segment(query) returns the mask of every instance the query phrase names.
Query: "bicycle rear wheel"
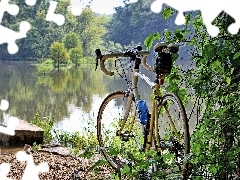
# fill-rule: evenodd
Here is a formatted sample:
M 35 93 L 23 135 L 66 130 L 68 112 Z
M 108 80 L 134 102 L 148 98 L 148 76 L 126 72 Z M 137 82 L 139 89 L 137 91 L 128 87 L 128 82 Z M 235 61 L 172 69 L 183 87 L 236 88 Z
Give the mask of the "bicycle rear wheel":
M 158 108 L 159 115 L 157 123 L 158 133 L 160 141 L 160 145 L 162 150 L 162 154 L 168 154 L 173 158 L 169 158 L 167 163 L 169 168 L 167 169 L 166 174 L 173 174 L 180 175 L 183 179 L 187 179 L 189 164 L 186 160 L 186 156 L 190 153 L 190 140 L 189 127 L 185 109 L 182 102 L 176 94 L 170 93 L 165 94 L 160 101 Z
M 105 98 L 100 107 L 97 118 L 97 134 L 100 147 L 102 153 L 111 166 L 116 170 L 122 168 L 126 164 L 130 163 L 132 159 L 136 154 L 136 153 L 140 153 L 140 149 L 143 142 L 144 138 L 142 134 L 142 126 L 139 121 L 140 120 L 135 119 L 134 124 L 133 128 L 131 132 L 129 132 L 129 125 L 133 116 L 135 118 L 136 112 L 135 107 L 136 109 L 134 97 L 129 101 L 131 102 L 130 106 L 129 115 L 127 116 L 127 120 L 123 130 L 123 134 L 121 136 L 117 135 L 117 131 L 120 130 L 121 125 L 127 108 L 127 101 L 131 97 L 127 96 L 127 92 L 119 91 L 118 92 L 114 92 L 110 94 Z

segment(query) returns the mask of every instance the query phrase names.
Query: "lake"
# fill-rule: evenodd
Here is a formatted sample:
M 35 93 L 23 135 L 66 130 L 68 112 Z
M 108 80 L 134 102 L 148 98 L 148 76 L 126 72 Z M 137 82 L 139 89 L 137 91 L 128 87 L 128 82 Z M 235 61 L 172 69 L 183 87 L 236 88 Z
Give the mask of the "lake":
M 105 96 L 111 92 L 118 90 L 127 90 L 127 84 L 125 80 L 120 77 L 117 73 L 112 77 L 107 76 L 98 68 L 95 72 L 95 65 L 91 64 L 83 65 L 66 70 L 54 71 L 45 75 L 38 73 L 33 62 L 0 62 L 0 99 L 5 99 L 9 101 L 10 106 L 6 113 L 10 116 L 15 116 L 29 122 L 33 119 L 36 113 L 39 113 L 41 117 L 50 117 L 54 116 L 58 123 L 55 125 L 59 128 L 70 132 L 81 131 L 83 127 L 88 126 L 88 124 L 96 124 L 96 121 L 98 110 Z M 149 105 L 151 89 L 142 79 L 139 79 L 139 91 L 142 99 L 145 99 Z M 196 121 L 196 112 L 194 112 L 190 119 L 190 128 L 192 132 L 195 127 Z M 148 76 L 152 80 L 154 80 L 155 74 L 147 72 L 143 68 L 141 72 L 142 72 Z M 187 108 L 187 113 L 189 116 L 193 108 L 193 103 L 190 102 Z M 190 62 L 184 62 L 184 67 L 190 66 Z M 120 74 L 124 75 L 123 71 L 119 71 Z M 3 121 L 3 112 L 0 120 Z M 124 72 L 128 75 L 128 70 Z

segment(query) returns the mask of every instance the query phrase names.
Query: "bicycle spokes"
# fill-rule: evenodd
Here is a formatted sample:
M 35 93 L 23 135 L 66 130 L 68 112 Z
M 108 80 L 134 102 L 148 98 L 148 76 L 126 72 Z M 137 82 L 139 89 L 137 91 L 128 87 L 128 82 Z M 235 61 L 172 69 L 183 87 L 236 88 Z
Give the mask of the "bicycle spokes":
M 171 165 L 171 171 L 172 173 L 177 172 L 181 172 L 186 166 L 184 162 L 185 160 L 185 155 L 190 152 L 189 151 L 189 138 L 188 125 L 186 117 L 186 113 L 184 108 L 181 102 L 177 96 L 173 94 L 171 94 L 163 96 L 161 103 L 160 101 L 159 110 L 159 116 L 158 120 L 159 128 L 158 126 L 159 131 L 159 135 L 161 140 L 160 145 L 161 143 L 161 147 L 165 154 L 165 156 L 167 156 L 166 154 L 171 154 L 172 156 L 171 160 L 168 160 L 169 164 L 170 167 Z
M 141 146 L 143 143 L 142 129 L 141 128 L 140 123 L 137 122 L 135 118 L 132 118 L 132 115 L 136 113 L 133 112 L 135 105 L 134 101 L 129 101 L 129 97 L 125 97 L 125 92 L 121 92 L 117 93 L 114 93 L 108 97 L 106 99 L 101 107 L 100 112 L 98 119 L 98 127 L 99 137 L 101 149 L 105 157 L 107 157 L 111 165 L 115 168 L 119 167 L 122 161 L 118 159 L 122 159 L 125 161 L 131 161 L 127 155 L 127 152 L 134 154 L 139 153 Z M 122 129 L 120 128 L 123 122 L 124 117 L 126 117 L 126 114 L 129 114 L 125 120 L 126 121 Z M 134 124 L 129 132 L 129 126 L 134 119 Z

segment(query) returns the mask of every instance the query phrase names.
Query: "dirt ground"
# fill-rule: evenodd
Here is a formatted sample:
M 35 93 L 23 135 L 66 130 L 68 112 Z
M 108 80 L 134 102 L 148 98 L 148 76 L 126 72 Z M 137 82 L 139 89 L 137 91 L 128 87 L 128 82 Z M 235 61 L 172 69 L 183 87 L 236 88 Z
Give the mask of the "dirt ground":
M 105 179 L 110 179 L 110 172 L 108 168 L 103 166 L 99 168 L 98 174 L 95 174 L 91 168 L 95 163 L 95 162 L 102 157 L 98 154 L 89 160 L 82 158 L 77 158 L 68 154 L 67 150 L 61 149 L 62 153 L 54 151 L 54 148 L 47 149 L 36 152 L 31 152 L 35 164 L 38 165 L 43 162 L 47 162 L 49 166 L 49 171 L 47 172 L 39 173 L 40 180 L 82 180 Z M 1 153 L 0 158 L 0 163 L 10 163 L 11 167 L 10 171 L 6 176 L 10 178 L 16 180 L 21 180 L 24 171 L 27 163 L 23 161 L 23 162 L 19 161 L 16 157 L 16 153 L 10 152 L 12 153 Z

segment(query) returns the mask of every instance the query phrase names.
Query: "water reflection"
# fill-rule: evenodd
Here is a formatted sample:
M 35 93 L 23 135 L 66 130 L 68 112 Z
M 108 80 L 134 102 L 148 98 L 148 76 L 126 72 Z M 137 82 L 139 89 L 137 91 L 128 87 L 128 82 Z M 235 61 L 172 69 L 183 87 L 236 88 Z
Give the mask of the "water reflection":
M 71 133 L 78 131 L 82 131 L 84 129 L 82 128 L 87 128 L 91 130 L 95 131 L 96 124 L 97 122 L 96 121 L 98 110 L 104 98 L 102 98 L 96 95 L 94 95 L 93 98 L 94 106 L 92 106 L 90 111 L 87 113 L 80 107 L 78 107 L 74 104 L 69 104 L 68 106 L 68 110 L 69 116 L 64 118 L 56 124 L 56 129 L 67 131 Z
M 85 127 L 89 126 L 89 121 L 93 126 L 91 127 L 95 128 L 98 109 L 105 96 L 111 92 L 118 90 L 127 90 L 127 83 L 115 73 L 113 77 L 106 76 L 100 69 L 94 71 L 96 65 L 87 65 L 76 68 L 65 70 L 61 70 L 59 75 L 56 70 L 45 76 L 42 74 L 38 74 L 36 68 L 32 63 L 20 62 L 0 62 L 0 98 L 9 100 L 10 107 L 7 113 L 13 116 L 29 121 L 34 118 L 36 111 L 43 117 L 54 116 L 59 123 L 57 125 L 58 128 L 71 132 L 78 131 Z M 139 92 L 142 99 L 145 99 L 150 107 L 150 98 L 151 90 L 147 84 L 141 79 L 139 79 Z M 194 129 L 196 121 L 196 116 L 193 115 L 190 120 L 190 126 Z M 143 68 L 142 72 L 148 76 L 152 80 L 155 78 L 154 74 L 146 71 Z M 192 110 L 193 103 L 188 103 L 190 104 L 187 110 L 189 114 Z

